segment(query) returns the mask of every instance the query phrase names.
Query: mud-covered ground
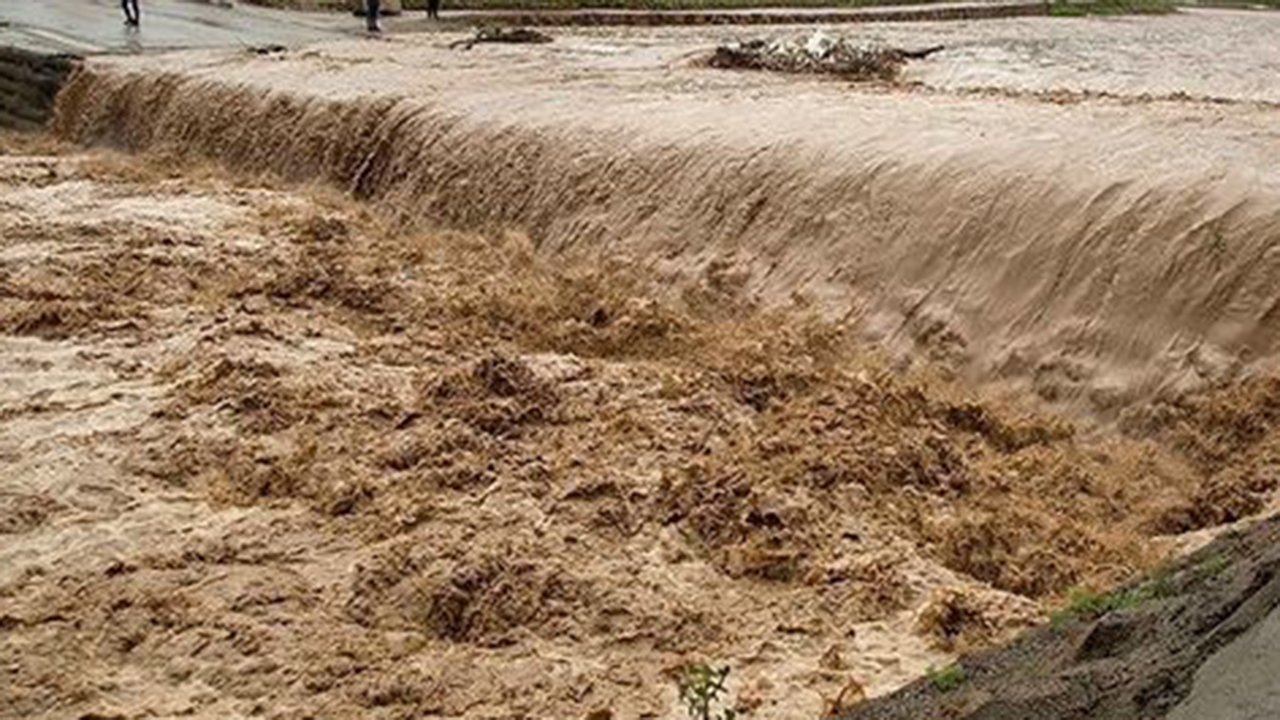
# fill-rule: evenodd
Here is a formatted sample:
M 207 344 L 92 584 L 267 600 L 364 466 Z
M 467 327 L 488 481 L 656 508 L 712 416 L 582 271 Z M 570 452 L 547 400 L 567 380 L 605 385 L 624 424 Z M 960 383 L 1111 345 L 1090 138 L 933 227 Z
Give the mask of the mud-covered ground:
M 736 273 L 714 263 L 678 296 L 662 291 L 669 279 L 624 261 L 579 266 L 534 253 L 524 237 L 388 231 L 367 209 L 328 191 L 245 181 L 171 159 L 73 150 L 44 139 L 4 137 L 0 195 L 0 717 L 102 717 L 669 717 L 677 711 L 671 671 L 691 659 L 730 664 L 735 703 L 760 718 L 815 718 L 835 698 L 887 692 L 961 652 L 1010 636 L 1074 587 L 1110 585 L 1154 564 L 1176 543 L 1165 534 L 1204 529 L 1263 510 L 1278 480 L 1273 446 L 1280 382 L 1259 378 L 1165 406 L 1137 438 L 1097 439 L 1068 422 L 971 396 L 921 367 L 903 375 L 854 339 L 852 328 L 817 317 L 802 294 L 787 308 L 759 310 Z

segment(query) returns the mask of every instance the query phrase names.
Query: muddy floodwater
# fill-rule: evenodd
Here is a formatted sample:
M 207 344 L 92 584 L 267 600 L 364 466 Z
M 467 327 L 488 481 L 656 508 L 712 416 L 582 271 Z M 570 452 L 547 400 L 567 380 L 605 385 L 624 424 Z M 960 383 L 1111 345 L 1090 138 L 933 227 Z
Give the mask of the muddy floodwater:
M 702 60 L 719 40 L 768 35 L 758 29 L 563 30 L 550 45 L 449 48 L 454 32 L 256 52 L 243 49 L 90 60 L 62 90 L 51 135 L 0 137 L 0 717 L 263 717 L 668 718 L 679 712 L 672 672 L 691 660 L 730 665 L 733 702 L 753 718 L 806 719 L 899 687 L 927 670 L 1037 623 L 1074 588 L 1116 584 L 1234 523 L 1272 509 L 1280 479 L 1280 380 L 1271 375 L 1280 338 L 1279 14 L 1193 11 L 1167 17 L 824 28 L 902 47 L 946 45 L 889 84 L 710 69 Z

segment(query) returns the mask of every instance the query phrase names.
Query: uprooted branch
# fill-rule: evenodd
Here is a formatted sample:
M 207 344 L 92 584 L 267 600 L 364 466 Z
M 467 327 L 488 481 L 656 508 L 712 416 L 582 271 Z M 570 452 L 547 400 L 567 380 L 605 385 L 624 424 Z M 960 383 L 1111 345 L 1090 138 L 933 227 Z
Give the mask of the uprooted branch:
M 525 28 L 484 27 L 478 29 L 472 37 L 456 41 L 450 44 L 450 48 L 460 48 L 468 50 L 480 43 L 544 44 L 552 42 L 553 38 L 537 31 Z

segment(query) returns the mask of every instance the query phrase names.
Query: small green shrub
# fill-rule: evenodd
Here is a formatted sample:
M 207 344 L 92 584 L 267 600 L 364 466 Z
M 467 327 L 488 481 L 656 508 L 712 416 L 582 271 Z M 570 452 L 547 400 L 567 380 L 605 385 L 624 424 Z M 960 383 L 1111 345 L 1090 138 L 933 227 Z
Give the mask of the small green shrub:
M 1220 575 L 1231 566 L 1230 559 L 1221 554 L 1214 554 L 1198 565 L 1196 569 L 1196 573 L 1200 578 L 1209 579 L 1215 578 Z
M 1168 598 L 1178 594 L 1178 587 L 1173 581 L 1172 567 L 1162 565 L 1146 581 L 1136 586 L 1105 593 L 1100 593 L 1083 589 L 1075 589 L 1070 592 L 1066 606 L 1051 614 L 1050 619 L 1052 624 L 1059 625 L 1071 620 L 1091 620 L 1102 616 L 1110 612 L 1129 609 L 1151 600 Z
M 1055 625 L 1072 619 L 1097 617 L 1110 610 L 1113 601 L 1107 596 L 1083 589 L 1072 589 L 1069 594 L 1066 606 L 1054 612 L 1051 616 L 1051 620 Z
M 965 671 L 959 663 L 954 663 L 940 670 L 933 667 L 929 668 L 927 675 L 930 681 L 937 690 L 944 693 L 950 692 L 960 686 L 966 679 Z
M 1157 568 L 1148 580 L 1139 587 L 1138 591 L 1140 595 L 1139 602 L 1151 599 L 1161 599 L 1171 597 L 1178 594 L 1178 589 L 1173 580 L 1173 567 L 1166 564 Z
M 727 666 L 715 670 L 706 663 L 693 663 L 682 668 L 678 682 L 680 698 L 685 705 L 691 720 L 735 720 L 737 713 L 731 708 L 725 708 L 717 712 L 713 709 L 721 702 L 721 697 L 727 695 L 726 681 L 731 668 Z

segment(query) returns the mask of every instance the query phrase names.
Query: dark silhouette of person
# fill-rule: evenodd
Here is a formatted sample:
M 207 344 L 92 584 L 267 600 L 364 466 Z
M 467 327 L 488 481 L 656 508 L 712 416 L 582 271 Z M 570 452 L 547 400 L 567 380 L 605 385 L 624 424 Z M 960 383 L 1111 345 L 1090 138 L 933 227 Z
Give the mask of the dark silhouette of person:
M 139 27 L 140 21 L 140 13 L 138 0 L 121 0 L 122 9 L 125 15 L 125 25 L 129 27 Z
M 428 0 L 427 9 L 428 17 L 432 19 L 439 19 L 439 12 L 441 4 L 441 0 Z
M 374 33 L 380 32 L 379 20 L 380 16 L 380 0 L 365 0 L 365 5 L 366 27 L 369 32 Z

